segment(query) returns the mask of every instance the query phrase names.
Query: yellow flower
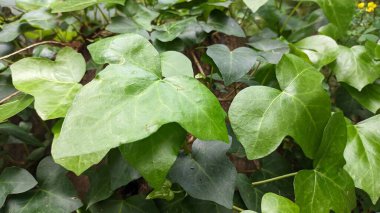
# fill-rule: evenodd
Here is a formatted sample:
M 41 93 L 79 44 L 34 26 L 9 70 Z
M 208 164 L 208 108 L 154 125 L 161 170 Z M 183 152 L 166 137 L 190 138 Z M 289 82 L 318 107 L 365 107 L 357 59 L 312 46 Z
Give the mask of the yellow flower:
M 363 2 L 357 4 L 357 8 L 362 9 L 365 7 L 365 3 Z
M 369 8 L 373 8 L 373 9 L 377 8 L 377 4 L 373 2 L 369 2 L 367 7 Z
M 374 8 L 370 7 L 367 7 L 366 9 L 366 13 L 367 12 L 369 13 L 374 12 Z

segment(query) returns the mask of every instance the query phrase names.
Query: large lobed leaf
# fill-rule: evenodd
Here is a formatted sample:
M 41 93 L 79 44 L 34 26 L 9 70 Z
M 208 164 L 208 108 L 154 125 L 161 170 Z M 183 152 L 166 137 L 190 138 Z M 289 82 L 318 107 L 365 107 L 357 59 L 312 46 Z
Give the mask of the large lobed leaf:
M 110 3 L 123 5 L 125 1 L 126 0 L 55 0 L 51 5 L 52 11 L 53 13 L 64 12 L 69 12 L 73 11 L 82 10 L 93 5 L 95 5 L 101 3 Z
M 347 123 L 347 127 L 348 139 L 347 146 L 344 152 L 344 157 L 347 163 L 344 168 L 351 176 L 355 182 L 355 186 L 367 192 L 375 205 L 380 196 L 380 157 L 380 115 L 377 115 L 354 125 Z
M 325 128 L 323 138 L 314 161 L 314 170 L 303 170 L 297 173 L 294 184 L 296 198 L 296 202 L 300 207 L 302 212 L 310 212 L 321 213 L 330 212 L 331 209 L 335 212 L 350 212 L 355 206 L 355 201 L 356 201 L 354 184 L 349 174 L 343 169 L 344 162 L 343 153 L 345 148 L 347 135 L 346 132 L 345 122 L 342 112 L 333 114 Z
M 45 120 L 61 117 L 65 117 L 66 113 L 72 102 L 75 96 L 82 86 L 82 85 L 78 83 L 82 78 L 85 72 L 85 67 L 86 65 L 83 56 L 69 47 L 65 47 L 59 51 L 54 62 L 45 58 L 25 58 L 11 65 L 13 84 L 17 89 L 26 93 L 34 96 L 35 100 L 35 109 L 40 117 Z
M 261 86 L 253 86 L 245 89 L 238 94 L 232 103 L 229 111 L 229 115 L 232 127 L 239 140 L 243 145 L 249 159 L 255 159 L 263 157 L 274 151 L 279 145 L 285 136 L 292 136 L 308 157 L 313 157 L 317 149 L 322 135 L 323 129 L 330 115 L 330 108 L 329 97 L 322 87 L 323 76 L 313 67 L 295 56 L 289 54 L 284 56 L 278 65 L 276 70 L 276 74 L 282 91 L 272 88 Z
M 160 71 L 160 60 L 159 56 L 149 42 L 141 36 L 130 34 L 126 34 L 102 40 L 90 47 L 90 51 L 95 61 L 102 63 L 113 61 L 117 57 L 116 61 L 123 60 L 121 65 L 111 64 L 105 69 L 91 82 L 83 87 L 75 99 L 71 108 L 65 119 L 60 136 L 52 145 L 52 154 L 55 160 L 66 168 L 79 174 L 92 165 L 100 161 L 111 148 L 144 139 L 154 133 L 164 124 L 175 122 L 179 124 L 186 130 L 198 138 L 206 140 L 217 140 L 228 141 L 228 137 L 225 122 L 225 113 L 216 98 L 208 89 L 195 79 L 187 76 L 173 76 L 163 79 L 156 77 L 162 75 Z M 115 47 L 133 47 L 129 49 L 100 49 L 106 44 L 111 44 Z

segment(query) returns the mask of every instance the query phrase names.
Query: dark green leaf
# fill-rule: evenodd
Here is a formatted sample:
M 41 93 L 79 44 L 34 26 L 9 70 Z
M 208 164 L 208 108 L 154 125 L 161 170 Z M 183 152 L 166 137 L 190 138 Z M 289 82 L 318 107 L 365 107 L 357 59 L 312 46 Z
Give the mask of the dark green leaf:
M 242 47 L 236 49 L 231 52 L 227 46 L 219 44 L 215 44 L 207 48 L 207 54 L 212 58 L 222 75 L 225 85 L 227 86 L 237 81 L 250 71 L 253 66 L 256 62 L 256 55 L 254 51 L 250 48 Z
M 380 84 L 377 82 L 374 83 L 366 86 L 360 91 L 359 91 L 354 88 L 347 85 L 343 85 L 345 89 L 349 92 L 351 96 L 363 106 L 372 112 L 375 113 L 380 109 Z
M 47 157 L 41 161 L 37 168 L 37 179 L 39 187 L 32 191 L 15 196 L 9 199 L 5 208 L 6 212 L 16 212 L 21 213 L 28 212 L 51 213 L 51 212 L 62 213 L 73 212 L 83 205 L 81 202 L 76 196 L 76 192 L 70 182 L 65 175 L 66 171 L 52 161 L 51 157 Z
M 232 202 L 234 191 L 237 172 L 236 172 L 235 168 L 226 155 L 230 145 L 216 141 L 212 141 L 204 142 L 196 139 L 192 146 L 192 156 L 180 156 L 175 163 L 172 168 L 169 175 L 169 179 L 179 184 L 194 198 L 213 201 L 219 204 L 231 209 L 233 204 Z
M 8 167 L 3 170 L 0 176 L 0 207 L 2 207 L 4 203 L 7 196 L 7 195 L 12 194 L 18 194 L 27 191 L 37 185 L 37 182 L 31 174 L 26 170 L 21 168 L 15 167 Z
M 213 10 L 209 16 L 207 23 L 208 27 L 211 27 L 211 29 L 229 35 L 231 35 L 239 37 L 245 37 L 245 33 L 244 32 L 240 26 L 235 20 L 228 16 L 227 16 L 222 12 L 218 10 Z M 211 30 L 207 30 L 208 33 Z
M 134 212 L 143 213 L 157 213 L 159 212 L 153 201 L 144 199 L 144 197 L 140 196 L 136 195 L 138 196 L 133 196 L 128 198 L 125 200 L 108 200 L 98 203 L 94 205 L 90 208 L 91 213 L 130 213 Z
M 180 125 L 173 123 L 164 125 L 155 133 L 151 135 L 147 138 L 136 142 L 127 144 L 120 146 L 120 151 L 124 157 L 144 178 L 149 184 L 151 186 L 156 189 L 160 188 L 164 182 L 169 171 L 176 159 L 180 148 L 184 142 L 186 137 L 186 132 Z

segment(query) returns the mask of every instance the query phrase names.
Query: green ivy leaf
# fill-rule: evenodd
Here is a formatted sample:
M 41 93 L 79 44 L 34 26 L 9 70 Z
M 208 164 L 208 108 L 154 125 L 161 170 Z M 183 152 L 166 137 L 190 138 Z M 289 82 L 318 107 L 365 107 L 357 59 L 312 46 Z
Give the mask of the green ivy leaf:
M 165 181 L 169 171 L 176 159 L 180 148 L 184 142 L 186 137 L 186 132 L 180 125 L 173 123 L 164 125 L 156 132 L 145 139 L 132 143 L 127 144 L 120 146 L 120 150 L 125 159 L 140 173 L 149 184 L 151 186 L 156 189 L 160 188 Z
M 20 21 L 15 21 L 7 24 L 3 24 L 1 27 L 0 36 L 0 42 L 8 42 L 12 41 L 17 38 L 20 34 L 20 28 L 22 24 Z
M 302 0 L 305 1 L 311 1 L 317 3 L 322 9 L 325 15 L 330 22 L 330 23 L 327 28 L 335 27 L 337 28 L 338 36 L 338 37 L 342 37 L 347 31 L 350 25 L 352 20 L 355 13 L 355 1 L 349 0 L 340 0 L 336 1 L 326 0 Z
M 117 189 L 122 186 L 126 185 L 130 182 L 136 179 L 140 178 L 139 173 L 128 164 L 121 155 L 118 150 L 113 150 L 108 154 L 107 164 L 99 169 L 90 170 L 89 174 L 85 174 L 89 177 L 90 183 L 90 188 L 87 195 L 87 208 L 100 201 L 104 200 L 108 198 L 112 195 L 113 191 Z
M 120 213 L 129 213 L 133 212 L 146 213 L 157 213 L 159 212 L 157 208 L 152 200 L 147 200 L 143 197 L 138 195 L 127 198 L 126 200 L 108 200 L 98 203 L 94 205 L 90 208 L 91 212 L 92 213 L 102 213 L 106 212 L 113 213 L 117 212 Z
M 194 75 L 191 61 L 184 55 L 182 53 L 174 51 L 168 51 L 166 52 L 160 53 L 161 64 L 162 74 L 165 77 L 169 77 L 179 75 L 183 75 L 191 77 L 195 76 Z
M 82 10 L 86 8 L 96 4 L 103 3 L 117 4 L 124 5 L 125 0 L 56 0 L 51 4 L 52 12 L 54 13 L 65 12 L 69 12 L 73 11 Z
M 82 86 L 79 82 L 84 74 L 86 65 L 83 57 L 73 49 L 66 47 L 58 52 L 55 62 L 44 58 L 25 58 L 11 65 L 13 83 L 16 88 L 21 91 L 34 96 L 35 100 L 35 108 L 39 116 L 44 120 L 64 117 L 76 94 Z
M 373 59 L 367 52 L 364 46 L 354 46 L 350 48 L 342 46 L 340 46 L 339 53 L 333 70 L 336 75 L 338 81 L 346 83 L 360 91 L 367 85 L 373 83 L 376 79 L 380 77 L 380 64 L 376 63 Z
M 377 115 L 354 125 L 347 123 L 347 129 L 348 139 L 347 146 L 344 152 L 344 157 L 347 163 L 344 169 L 350 174 L 354 181 L 356 187 L 362 189 L 368 193 L 374 205 L 380 196 L 380 182 L 378 181 L 380 178 L 380 161 L 379 157 L 380 153 L 380 143 L 379 145 L 380 137 L 379 129 L 380 123 L 380 115 Z
M 254 13 L 261 7 L 267 3 L 269 1 L 267 0 L 243 0 L 243 1 L 250 10 Z
M 366 49 L 367 49 L 369 54 L 373 57 L 374 57 L 375 60 L 380 60 L 380 39 L 377 43 L 369 40 L 367 40 L 365 44 Z
M 267 193 L 263 196 L 262 200 L 261 207 L 263 213 L 299 213 L 300 211 L 299 207 L 294 203 L 290 200 L 286 198 L 273 193 Z
M 145 30 L 150 31 L 152 30 L 151 22 L 159 16 L 159 13 L 155 11 L 151 10 L 144 6 L 133 1 L 126 1 L 124 9 L 124 13 L 134 21 L 137 25 L 141 26 L 141 28 Z
M 12 136 L 18 139 L 26 144 L 36 146 L 43 146 L 43 144 L 39 141 L 32 135 L 24 129 L 14 124 L 10 123 L 1 123 L 0 126 L 0 134 Z
M 197 21 L 196 20 L 193 16 L 192 18 L 189 18 L 178 21 L 162 24 L 164 25 L 156 26 L 153 28 L 157 31 L 155 31 L 151 33 L 152 40 L 157 39 L 163 42 L 167 42 L 172 41 L 178 37 L 186 28 L 189 25 Z
M 76 97 L 70 111 L 67 115 L 63 124 L 61 135 L 52 147 L 52 154 L 55 160 L 66 168 L 79 174 L 92 165 L 100 161 L 109 150 L 123 144 L 134 142 L 145 138 L 155 132 L 163 125 L 168 123 L 177 122 L 185 129 L 196 137 L 205 140 L 218 140 L 229 141 L 225 124 L 225 113 L 215 96 L 204 86 L 195 79 L 185 76 L 174 76 L 162 80 L 152 73 L 144 71 L 135 66 L 121 65 L 110 65 L 105 69 L 94 80 L 82 88 Z M 107 125 L 97 125 L 107 123 Z M 137 54 L 135 50 L 131 51 Z
M 380 109 L 380 84 L 376 82 L 374 83 L 366 86 L 360 91 L 357 90 L 349 85 L 343 84 L 344 88 L 348 91 L 351 96 L 363 106 L 372 112 L 375 113 Z
M 67 171 L 66 171 L 58 165 L 54 163 L 50 157 L 45 157 L 39 164 L 37 168 L 37 179 L 39 187 L 34 190 L 18 195 L 12 197 L 7 203 L 5 208 L 6 212 L 16 212 L 20 213 L 29 212 L 72 212 L 82 206 L 81 201 L 76 196 L 76 192 L 68 179 L 65 175 Z
M 347 137 L 344 117 L 342 113 L 334 113 L 325 128 L 323 138 L 314 161 L 314 170 L 303 170 L 297 173 L 294 184 L 295 188 L 296 202 L 300 207 L 302 212 L 311 212 L 324 213 L 332 210 L 335 212 L 350 212 L 356 205 L 355 189 L 354 184 L 350 176 L 343 168 L 345 162 L 343 156 Z
M 51 14 L 44 9 L 39 9 L 41 10 L 34 10 L 24 14 L 21 18 L 23 20 L 27 22 L 33 27 L 42 29 L 46 30 L 53 29 L 56 25 L 56 17 Z
M 327 36 L 321 35 L 315 35 L 303 39 L 294 44 L 295 47 L 299 48 L 302 52 L 306 54 L 309 60 L 314 64 L 317 69 L 319 69 L 328 64 L 332 62 L 337 58 L 339 51 L 339 47 L 335 40 Z
M 233 197 L 237 173 L 235 168 L 226 155 L 230 145 L 216 141 L 210 141 L 204 142 L 196 139 L 192 146 L 192 152 L 191 156 L 182 156 L 178 157 L 169 174 L 169 179 L 176 183 L 180 184 L 189 195 L 197 199 L 213 201 L 227 208 L 231 209 L 233 204 Z
M 225 34 L 240 37 L 245 37 L 245 33 L 244 32 L 240 26 L 235 20 L 228 16 L 223 13 L 222 11 L 218 10 L 213 10 L 210 14 L 208 19 L 207 21 L 206 32 L 211 32 L 209 31 L 213 30 L 224 33 Z M 207 28 L 211 27 L 211 29 Z
M 88 46 L 88 48 L 95 63 L 99 64 L 103 64 L 107 63 L 112 64 L 125 64 L 135 66 L 141 68 L 145 70 L 153 73 L 160 77 L 161 75 L 161 70 L 159 54 L 153 46 L 148 40 L 141 36 L 136 34 L 125 34 L 121 35 L 115 36 L 103 39 L 95 43 Z
M 31 174 L 26 170 L 21 168 L 15 167 L 8 167 L 3 170 L 0 176 L 0 207 L 2 207 L 4 203 L 7 196 L 7 195 L 12 194 L 17 194 L 22 193 L 31 189 L 36 185 L 37 185 L 37 182 Z
M 20 8 L 24 10 L 30 11 L 35 10 L 42 8 L 49 8 L 51 4 L 52 3 L 56 1 L 57 0 L 16 0 L 16 4 L 18 8 Z
M 207 55 L 211 57 L 215 63 L 222 75 L 225 85 L 227 86 L 237 81 L 250 71 L 253 66 L 256 62 L 256 54 L 253 50 L 249 48 L 243 47 L 238 48 L 232 51 L 230 51 L 228 47 L 224 45 L 220 44 L 216 44 L 208 47 L 207 50 Z
M 29 106 L 33 101 L 34 100 L 32 96 L 24 94 L 22 94 L 15 97 L 14 97 L 7 102 L 3 104 L 0 105 L 0 122 L 2 122 L 11 117 L 15 115 L 23 110 Z
M 246 151 L 248 159 L 255 159 L 263 157 L 274 151 L 279 145 L 285 136 L 292 136 L 308 157 L 313 157 L 317 149 L 322 135 L 323 129 L 330 115 L 330 101 L 321 84 L 323 77 L 318 71 L 309 64 L 297 57 L 289 54 L 284 56 L 278 65 L 276 71 L 277 78 L 282 91 L 272 88 L 261 86 L 255 86 L 249 87 L 243 90 L 236 96 L 231 105 L 229 112 L 229 116 L 232 127 L 237 137 L 244 147 Z
M 247 44 L 249 45 L 258 50 L 259 50 L 258 55 L 262 57 L 264 61 L 269 63 L 272 64 L 278 64 L 284 54 L 289 52 L 289 45 L 283 41 L 271 39 L 261 39 L 263 40 L 254 41 Z M 260 58 L 257 59 L 260 60 Z

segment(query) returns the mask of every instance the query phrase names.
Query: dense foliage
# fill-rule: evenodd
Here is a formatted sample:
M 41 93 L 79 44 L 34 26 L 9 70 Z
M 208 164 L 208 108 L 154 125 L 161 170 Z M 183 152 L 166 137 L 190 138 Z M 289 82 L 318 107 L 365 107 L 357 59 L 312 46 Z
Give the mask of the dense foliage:
M 60 0 L 0 0 L 0 212 L 50 213 L 54 212 L 129 212 L 246 212 L 316 213 L 371 212 L 380 211 L 380 32 L 380 17 L 376 1 L 336 0 Z

